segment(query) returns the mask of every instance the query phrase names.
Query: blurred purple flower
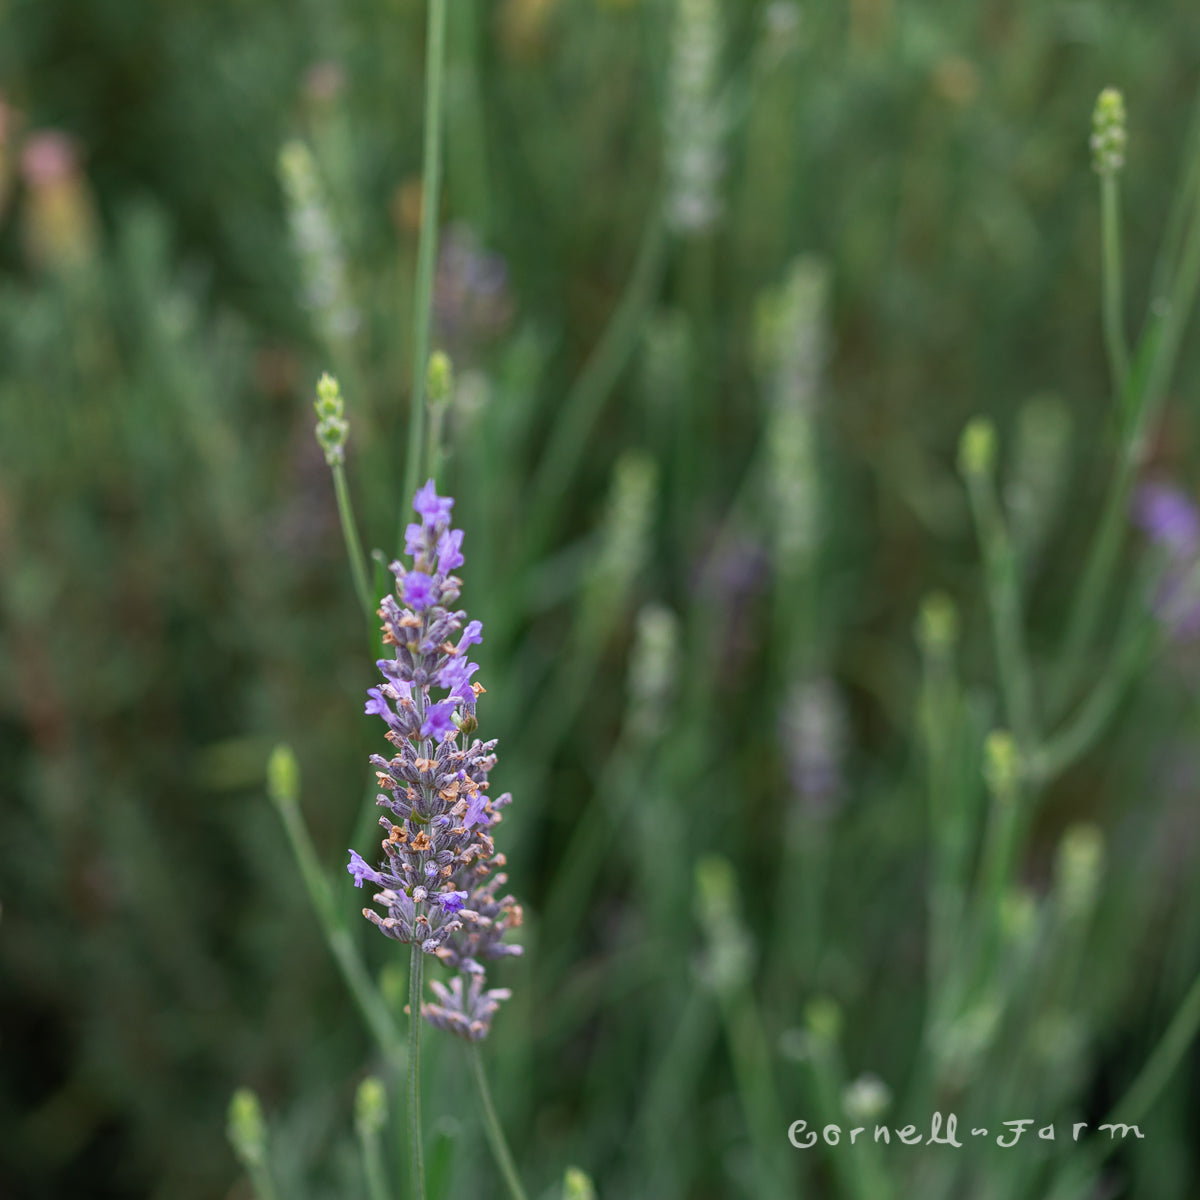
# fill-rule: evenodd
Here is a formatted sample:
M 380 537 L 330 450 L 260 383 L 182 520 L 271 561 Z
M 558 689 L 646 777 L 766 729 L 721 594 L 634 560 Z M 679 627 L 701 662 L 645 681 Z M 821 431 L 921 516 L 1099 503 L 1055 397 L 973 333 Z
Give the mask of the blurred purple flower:
M 1143 485 L 1136 494 L 1134 510 L 1135 520 L 1151 540 L 1167 549 L 1175 556 L 1193 555 L 1200 546 L 1200 509 L 1187 493 L 1169 484 L 1154 482 Z
M 447 229 L 443 239 L 434 282 L 434 316 L 438 342 L 453 349 L 455 358 L 470 357 L 470 350 L 502 331 L 511 318 L 513 304 L 508 289 L 508 269 L 503 256 L 483 249 L 475 232 L 467 225 L 456 223 Z
M 1178 641 L 1190 641 L 1200 636 L 1200 509 L 1186 491 L 1159 481 L 1141 486 L 1134 499 L 1134 519 L 1151 541 L 1166 553 L 1167 563 L 1163 577 L 1151 600 L 1154 612 Z

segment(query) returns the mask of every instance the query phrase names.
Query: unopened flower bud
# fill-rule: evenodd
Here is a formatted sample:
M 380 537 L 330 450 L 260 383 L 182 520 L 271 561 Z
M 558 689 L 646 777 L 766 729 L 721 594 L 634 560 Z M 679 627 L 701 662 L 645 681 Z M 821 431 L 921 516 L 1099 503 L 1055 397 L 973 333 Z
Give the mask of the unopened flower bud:
M 288 745 L 281 743 L 274 748 L 269 758 L 267 766 L 267 786 L 270 797 L 277 806 L 298 803 L 300 787 L 300 773 L 298 764 L 294 754 Z
M 844 1111 L 853 1121 L 872 1122 L 882 1116 L 891 1105 L 892 1097 L 890 1089 L 877 1075 L 867 1073 L 858 1077 L 844 1089 L 842 1098 Z
M 996 437 L 994 425 L 987 418 L 977 417 L 971 420 L 964 429 L 959 446 L 959 468 L 964 476 L 971 477 L 990 475 L 994 466 Z
M 436 408 L 445 406 L 449 401 L 453 391 L 454 382 L 452 364 L 448 355 L 442 351 L 435 351 L 430 357 L 427 370 L 426 391 L 429 405 Z
M 596 1190 L 589 1176 L 578 1167 L 568 1167 L 565 1173 L 562 1194 L 563 1200 L 596 1200 Z
M 1073 914 L 1084 914 L 1093 904 L 1103 871 L 1105 852 L 1103 833 L 1091 823 L 1081 823 L 1072 826 L 1065 832 L 1059 847 L 1056 864 L 1056 878 L 1062 905 L 1067 912 Z
M 832 1043 L 838 1041 L 842 1027 L 842 1012 L 836 1001 L 828 997 L 818 997 L 809 1003 L 805 1011 L 805 1023 L 810 1035 L 825 1042 Z
M 327 463 L 331 466 L 344 462 L 344 448 L 348 437 L 349 425 L 344 414 L 344 403 L 337 379 L 325 372 L 317 384 L 317 399 L 313 404 L 319 419 L 315 430 L 317 439 L 324 452 Z
M 375 1135 L 382 1131 L 387 1120 L 388 1111 L 386 1090 L 382 1082 L 376 1076 L 367 1076 L 360 1084 L 356 1092 L 355 1111 L 356 1125 L 361 1136 L 366 1137 Z
M 923 598 L 916 625 L 917 639 L 923 650 L 931 654 L 942 655 L 952 651 L 957 642 L 959 633 L 959 623 L 957 607 L 949 596 L 941 592 L 934 592 Z
M 983 774 L 991 793 L 998 799 L 1007 800 L 1014 798 L 1019 775 L 1019 757 L 1015 740 L 1007 730 L 993 730 L 985 740 Z
M 1106 88 L 1099 94 L 1093 114 L 1093 132 L 1090 139 L 1094 169 L 1103 176 L 1114 176 L 1124 166 L 1126 139 L 1126 113 L 1122 92 L 1113 88 Z
M 266 1165 L 267 1134 L 259 1100 L 256 1094 L 248 1088 L 240 1088 L 233 1095 L 228 1109 L 227 1128 L 227 1137 L 240 1163 L 248 1170 L 259 1170 Z

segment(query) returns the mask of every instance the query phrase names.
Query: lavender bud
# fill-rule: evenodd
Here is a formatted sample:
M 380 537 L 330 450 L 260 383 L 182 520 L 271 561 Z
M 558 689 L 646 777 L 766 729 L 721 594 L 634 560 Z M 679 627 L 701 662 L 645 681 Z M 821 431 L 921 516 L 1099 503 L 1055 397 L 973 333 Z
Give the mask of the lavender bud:
M 805 1023 L 807 1030 L 812 1037 L 826 1044 L 835 1044 L 840 1038 L 843 1022 L 841 1009 L 832 998 L 822 996 L 816 998 L 807 1005 L 805 1011 Z
M 991 421 L 982 417 L 976 417 L 971 420 L 964 429 L 959 445 L 959 468 L 964 477 L 986 477 L 991 475 L 994 466 L 996 438 L 995 429 Z
M 660 736 L 665 727 L 678 669 L 679 622 L 675 614 L 665 606 L 649 603 L 638 612 L 634 646 L 631 656 L 628 682 L 630 701 L 628 720 L 629 727 L 635 735 L 650 740 Z
M 706 952 L 698 970 L 702 983 L 719 994 L 735 993 L 747 983 L 752 973 L 754 953 L 750 937 L 739 916 L 736 879 L 732 865 L 723 857 L 712 855 L 700 859 L 695 868 L 695 903 L 698 920 L 706 935 Z
M 1102 177 L 1113 177 L 1123 168 L 1125 159 L 1126 136 L 1126 115 L 1123 95 L 1118 89 L 1106 88 L 1099 94 L 1093 114 L 1093 130 L 1090 140 L 1094 168 Z
M 426 392 L 429 404 L 436 408 L 444 408 L 448 403 L 453 392 L 454 382 L 452 365 L 449 356 L 441 351 L 435 351 L 430 357 L 427 370 Z
M 300 788 L 300 775 L 298 763 L 290 747 L 281 743 L 274 748 L 268 760 L 267 769 L 267 785 L 270 798 L 279 807 L 298 803 Z
M 944 593 L 937 592 L 927 595 L 922 602 L 916 626 L 916 634 L 918 642 L 924 652 L 932 657 L 944 657 L 952 653 L 958 641 L 959 623 L 957 608 L 952 599 Z
M 565 1173 L 562 1192 L 562 1200 L 596 1200 L 596 1190 L 589 1176 L 578 1167 L 568 1167 Z
M 1009 943 L 1017 945 L 1029 945 L 1032 936 L 1036 930 L 1038 911 L 1037 901 L 1029 889 L 1022 887 L 1013 887 L 1006 889 L 1000 900 L 998 914 L 1000 927 L 1004 937 Z
M 815 421 L 827 351 L 826 321 L 828 274 L 822 263 L 812 258 L 803 258 L 794 263 L 784 284 L 776 291 L 767 293 L 759 303 L 756 329 L 759 365 L 766 379 L 769 407 L 766 437 L 770 456 L 770 486 L 778 560 L 785 573 L 808 568 L 817 550 L 821 534 L 820 488 Z
M 380 1133 L 386 1124 L 388 1111 L 386 1090 L 381 1080 L 373 1076 L 368 1076 L 362 1080 L 357 1090 L 355 1104 L 355 1116 L 358 1133 L 365 1139 Z
M 344 448 L 348 437 L 349 425 L 344 415 L 344 403 L 337 378 L 325 372 L 317 383 L 317 399 L 313 405 L 319 419 L 314 432 L 324 452 L 327 463 L 331 466 L 344 462 Z
M 251 1089 L 241 1087 L 232 1095 L 227 1116 L 227 1137 L 238 1160 L 247 1171 L 255 1172 L 265 1167 L 267 1159 L 267 1133 L 259 1099 Z
M 729 121 L 718 93 L 718 75 L 723 44 L 723 32 L 719 0 L 676 0 L 668 69 L 665 111 L 665 154 L 667 178 L 666 218 L 671 229 L 684 235 L 708 232 L 720 217 L 723 206 L 718 186 L 725 169 L 724 143 Z
M 1068 828 L 1060 843 L 1055 864 L 1056 891 L 1063 910 L 1070 916 L 1082 916 L 1089 912 L 1097 895 L 1104 868 L 1105 850 L 1104 835 L 1098 827 L 1089 823 L 1079 823 Z
M 877 1121 L 891 1107 L 892 1095 L 887 1085 L 874 1073 L 865 1073 L 857 1078 L 844 1089 L 842 1099 L 844 1111 L 851 1120 L 865 1123 Z
M 338 343 L 353 334 L 359 325 L 359 315 L 350 301 L 340 239 L 321 185 L 316 163 L 308 147 L 300 140 L 292 140 L 282 148 L 279 158 L 279 173 L 286 199 L 292 242 L 299 261 L 306 305 L 313 313 L 320 331 L 327 342 Z
M 791 690 L 781 720 L 781 737 L 786 755 L 790 782 L 801 811 L 810 816 L 821 818 L 831 815 L 840 800 L 841 786 L 841 768 L 845 737 L 845 718 L 839 694 L 832 680 L 822 677 L 797 683 Z
M 1001 802 L 1015 802 L 1020 770 L 1020 760 L 1015 740 L 1010 733 L 1004 730 L 993 730 L 985 739 L 983 774 L 991 794 Z

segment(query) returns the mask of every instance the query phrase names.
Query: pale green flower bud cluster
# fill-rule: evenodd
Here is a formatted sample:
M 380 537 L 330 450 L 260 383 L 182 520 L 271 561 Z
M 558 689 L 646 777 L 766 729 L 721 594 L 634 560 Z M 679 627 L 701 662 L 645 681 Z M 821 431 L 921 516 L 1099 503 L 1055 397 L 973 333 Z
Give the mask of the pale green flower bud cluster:
M 983 477 L 990 476 L 994 467 L 996 451 L 996 432 L 993 423 L 986 418 L 976 417 L 971 420 L 964 429 L 960 440 L 958 461 L 960 470 L 965 477 Z
M 378 1135 L 386 1125 L 388 1113 L 386 1090 L 381 1080 L 374 1076 L 368 1076 L 362 1080 L 357 1091 L 355 1101 L 355 1115 L 356 1125 L 361 1136 L 367 1137 Z
M 238 1159 L 246 1170 L 254 1172 L 265 1167 L 267 1159 L 267 1131 L 258 1097 L 251 1089 L 239 1088 L 232 1097 L 227 1116 L 227 1137 Z
M 810 565 L 819 545 L 821 533 L 820 485 L 815 420 L 827 355 L 828 274 L 823 264 L 812 258 L 802 258 L 794 264 L 782 286 L 762 298 L 756 316 L 757 357 L 765 379 L 770 407 L 767 432 L 771 492 L 777 556 L 783 568 L 794 571 Z
M 1126 130 L 1126 113 L 1123 94 L 1115 88 L 1106 88 L 1099 94 L 1093 116 L 1093 132 L 1090 139 L 1094 169 L 1103 176 L 1113 176 L 1124 167 L 1127 135 Z
M 754 967 L 754 948 L 739 912 L 736 877 L 732 865 L 725 857 L 710 855 L 701 859 L 695 866 L 695 909 L 698 920 L 706 935 L 706 951 L 699 969 L 702 982 L 718 994 L 734 994 L 749 981 Z
M 1020 776 L 1020 759 L 1015 740 L 1007 730 L 998 730 L 991 731 L 985 740 L 983 773 L 988 787 L 997 798 L 1006 802 L 1014 800 Z
M 1105 854 L 1104 838 L 1101 830 L 1091 823 L 1080 823 L 1070 827 L 1064 834 L 1058 850 L 1055 869 L 1057 888 L 1064 910 L 1075 915 L 1081 915 L 1089 911 L 1095 900 L 1103 874 Z
M 700 234 L 714 227 L 724 208 L 718 187 L 725 168 L 724 142 L 728 124 L 724 108 L 716 94 L 723 39 L 723 28 L 718 0 L 676 0 L 665 112 L 665 155 L 668 180 L 666 207 L 667 222 L 676 233 Z
M 639 737 L 652 740 L 664 731 L 678 674 L 679 642 L 679 619 L 671 609 L 659 604 L 647 604 L 639 611 L 636 622 L 634 647 L 631 654 L 628 685 L 630 696 L 629 723 L 632 730 Z
M 452 364 L 448 355 L 442 351 L 435 351 L 430 357 L 427 368 L 426 385 L 427 402 L 434 408 L 441 408 L 447 405 L 452 395 L 454 387 L 454 377 Z
M 314 314 L 322 337 L 328 342 L 336 343 L 349 337 L 360 326 L 359 314 L 350 300 L 341 240 L 321 185 L 316 163 L 309 148 L 298 139 L 284 145 L 279 157 L 279 172 L 285 195 L 292 242 L 299 261 L 306 305 Z
M 317 439 L 324 452 L 327 463 L 331 466 L 343 463 L 349 430 L 349 424 L 344 415 L 344 404 L 338 381 L 326 372 L 321 377 L 317 386 L 317 399 L 313 404 L 319 419 L 315 429 Z
M 957 643 L 959 634 L 959 618 L 957 608 L 952 599 L 943 592 L 934 592 L 925 597 L 922 601 L 916 625 L 916 633 L 919 644 L 926 653 L 936 656 L 944 656 L 952 652 Z

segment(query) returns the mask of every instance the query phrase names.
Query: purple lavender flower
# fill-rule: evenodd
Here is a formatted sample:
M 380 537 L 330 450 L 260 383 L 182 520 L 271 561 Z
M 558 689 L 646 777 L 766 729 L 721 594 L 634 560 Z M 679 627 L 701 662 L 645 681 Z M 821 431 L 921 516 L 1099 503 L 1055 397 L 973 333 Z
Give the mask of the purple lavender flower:
M 513 305 L 509 291 L 507 265 L 501 256 L 483 249 L 475 232 L 466 225 L 455 224 L 446 229 L 436 270 L 434 289 L 434 314 L 438 342 L 452 351 L 455 360 L 472 358 L 472 351 L 503 329 L 512 315 Z
M 1200 514 L 1195 503 L 1185 492 L 1171 485 L 1156 482 L 1143 485 L 1135 498 L 1135 520 L 1151 540 L 1178 556 L 1194 554 L 1200 545 Z
M 452 498 L 437 496 L 434 480 L 430 479 L 415 495 L 413 506 L 415 511 L 421 516 L 425 528 L 447 524 L 450 519 L 450 511 L 455 502 Z
M 403 582 L 403 598 L 406 604 L 418 610 L 426 609 L 432 606 L 435 594 L 433 580 L 430 576 L 418 570 L 414 570 L 405 574 Z
M 453 719 L 458 705 L 456 699 L 448 699 L 431 705 L 426 712 L 420 728 L 421 736 L 439 741 L 458 729 Z
M 411 523 L 406 526 L 405 533 L 405 554 L 411 557 L 417 557 L 424 547 L 425 537 L 425 525 L 418 523 Z
M 355 887 L 362 888 L 363 878 L 382 886 L 386 883 L 384 878 L 372 868 L 355 851 L 349 850 L 350 862 L 347 868 L 348 872 L 354 879 Z
M 1134 504 L 1134 519 L 1153 543 L 1165 552 L 1167 563 L 1161 580 L 1151 599 L 1151 607 L 1176 640 L 1188 641 L 1200 636 L 1200 509 L 1187 493 L 1169 484 L 1149 482 L 1138 491 Z
M 437 543 L 438 567 L 443 574 L 448 574 L 464 563 L 461 547 L 463 538 L 463 530 L 448 530 L 442 534 Z
M 462 532 L 448 528 L 453 499 L 438 496 L 432 479 L 417 494 L 413 505 L 422 520 L 406 530 L 406 553 L 413 563 L 392 563 L 397 593 L 383 597 L 379 609 L 386 645 L 394 648 L 394 657 L 376 663 L 385 682 L 369 690 L 366 711 L 384 718 L 394 756 L 371 755 L 382 790 L 377 801 L 389 814 L 382 817 L 384 858 L 377 871 L 352 850 L 347 870 L 359 888 L 366 879 L 379 889 L 373 900 L 387 915 L 366 907 L 362 913 L 386 935 L 401 942 L 415 943 L 460 974 L 447 986 L 432 984 L 438 1003 L 424 1006 L 423 1013 L 433 1024 L 474 1041 L 486 1036 L 505 989 L 484 990 L 485 962 L 522 952 L 503 940 L 508 929 L 521 925 L 522 912 L 511 895 L 500 894 L 506 879 L 490 833 L 511 796 L 489 797 L 488 773 L 495 764 L 494 742 L 467 741 L 476 728 L 475 705 L 483 687 L 470 681 L 479 666 L 466 660 L 469 647 L 482 641 L 482 625 L 453 608 L 462 582 L 450 572 L 462 564 Z

